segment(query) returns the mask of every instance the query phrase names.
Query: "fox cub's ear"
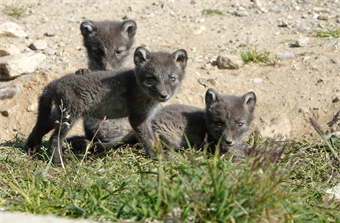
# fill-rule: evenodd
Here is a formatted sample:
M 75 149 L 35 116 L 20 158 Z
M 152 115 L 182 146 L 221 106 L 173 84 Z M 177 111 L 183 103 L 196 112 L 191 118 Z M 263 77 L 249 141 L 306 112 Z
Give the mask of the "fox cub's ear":
M 244 101 L 244 103 L 247 107 L 248 105 L 248 109 L 251 111 L 253 111 L 255 109 L 256 101 L 256 96 L 254 92 L 249 92 L 243 96 L 242 97 Z
M 188 58 L 187 53 L 184 49 L 180 49 L 176 51 L 172 54 L 173 56 L 174 61 L 179 64 L 182 69 L 184 69 L 186 67 Z
M 131 38 L 135 36 L 137 27 L 136 22 L 132 20 L 127 20 L 125 21 L 121 24 L 121 25 L 120 29 L 122 34 L 125 38 Z
M 140 46 L 136 48 L 134 55 L 134 62 L 136 66 L 140 66 L 149 61 L 150 59 L 150 52 L 145 48 Z
M 219 95 L 214 89 L 210 88 L 207 91 L 205 96 L 206 106 L 209 107 L 214 104 L 218 102 L 218 95 Z
M 97 29 L 94 24 L 93 21 L 89 20 L 86 20 L 82 22 L 80 26 L 81 33 L 84 37 L 89 35 L 95 33 Z

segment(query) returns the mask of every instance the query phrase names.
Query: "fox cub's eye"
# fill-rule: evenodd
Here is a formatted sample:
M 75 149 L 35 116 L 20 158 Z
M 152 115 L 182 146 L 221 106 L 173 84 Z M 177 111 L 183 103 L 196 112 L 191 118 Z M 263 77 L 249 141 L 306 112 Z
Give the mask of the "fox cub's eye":
M 154 83 L 155 81 L 155 79 L 153 78 L 147 78 L 147 82 L 150 84 Z
M 218 127 L 222 127 L 222 123 L 220 122 L 215 122 L 215 125 Z
M 243 123 L 239 122 L 237 124 L 238 128 L 239 127 L 243 126 Z
M 175 83 L 176 79 L 175 77 L 171 77 L 170 79 L 173 83 L 174 81 Z
M 124 51 L 120 50 L 117 50 L 116 53 L 118 55 L 122 55 L 120 54 Z

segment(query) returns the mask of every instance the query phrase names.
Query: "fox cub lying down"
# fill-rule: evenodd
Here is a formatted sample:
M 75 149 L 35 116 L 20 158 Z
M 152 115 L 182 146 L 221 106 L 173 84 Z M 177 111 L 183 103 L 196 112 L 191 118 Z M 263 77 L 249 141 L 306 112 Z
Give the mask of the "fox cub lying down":
M 176 51 L 172 54 L 163 52 L 149 52 L 145 47 L 139 47 L 135 50 L 134 57 L 135 69 L 121 71 L 99 71 L 82 75 L 70 74 L 53 81 L 47 85 L 39 99 L 38 115 L 37 122 L 30 135 L 25 145 L 26 150 L 41 146 L 42 137 L 47 133 L 54 128 L 54 131 L 49 140 L 49 149 L 53 154 L 53 163 L 60 163 L 62 158 L 62 144 L 67 134 L 74 124 L 80 117 L 87 116 L 99 119 L 107 118 L 114 119 L 128 117 L 130 124 L 146 151 L 147 157 L 153 157 L 155 156 L 151 148 L 150 140 L 156 140 L 152 131 L 150 121 L 154 111 L 160 103 L 169 100 L 178 90 L 185 75 L 185 69 L 188 57 L 186 51 L 182 49 Z M 56 108 L 52 113 L 52 107 L 55 103 Z M 56 121 L 61 121 L 57 125 Z
M 247 93 L 241 97 L 233 95 L 221 95 L 211 88 L 207 90 L 205 98 L 206 104 L 206 109 L 203 109 L 191 106 L 175 104 L 166 106 L 159 110 L 151 120 L 153 131 L 158 133 L 160 139 L 167 145 L 176 150 L 183 147 L 188 148 L 187 142 L 184 136 L 186 136 L 191 146 L 195 144 L 199 146 L 202 144 L 207 133 L 211 153 L 215 151 L 215 146 L 221 138 L 220 148 L 222 153 L 230 152 L 229 150 L 238 146 L 240 141 L 247 133 L 251 125 L 254 118 L 254 113 L 256 102 L 256 95 L 252 92 Z

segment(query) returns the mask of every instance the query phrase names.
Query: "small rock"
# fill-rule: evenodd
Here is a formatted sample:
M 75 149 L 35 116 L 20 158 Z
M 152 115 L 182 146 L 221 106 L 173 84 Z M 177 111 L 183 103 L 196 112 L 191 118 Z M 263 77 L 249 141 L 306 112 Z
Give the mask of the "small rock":
M 40 21 L 43 23 L 45 23 L 49 22 L 49 18 L 47 17 L 43 17 Z
M 1 111 L 1 114 L 6 117 L 7 117 L 12 114 L 19 105 L 15 105 L 14 107 Z
M 244 63 L 242 59 L 237 55 L 221 55 L 223 56 L 218 56 L 217 61 L 216 61 L 219 68 L 220 69 L 239 69 Z
M 297 39 L 295 45 L 299 47 L 302 47 L 307 45 L 309 41 L 309 38 L 307 37 L 301 37 L 303 38 L 299 38 L 298 41 Z
M 235 15 L 239 17 L 245 17 L 249 15 L 250 14 L 246 11 L 241 11 L 239 10 L 235 12 Z
M 36 41 L 29 46 L 32 50 L 42 50 L 46 48 L 47 46 L 47 42 L 43 40 L 38 40 Z
M 253 81 L 255 83 L 261 83 L 262 81 L 262 79 L 260 78 L 254 78 Z
M 338 185 L 332 188 L 327 190 L 326 193 L 331 195 L 331 198 L 335 197 L 333 198 L 339 200 L 340 200 L 340 184 L 338 184 Z
M 18 93 L 22 90 L 21 86 L 13 84 L 12 86 L 2 89 L 0 89 L 0 100 L 8 99 L 12 98 Z
M 295 56 L 294 52 L 285 51 L 279 58 L 284 59 L 291 59 L 295 57 Z
M 201 26 L 197 29 L 195 29 L 193 33 L 196 35 L 198 35 L 202 33 L 202 31 L 206 30 L 206 27 L 205 26 Z
M 319 20 L 326 20 L 326 22 L 329 18 L 329 16 L 327 15 L 320 15 L 316 18 Z
M 18 37 L 26 37 L 27 35 L 27 34 L 20 26 L 15 23 L 11 22 L 6 22 L 0 25 L 0 36 Z
M 11 55 L 20 54 L 21 53 L 19 49 L 15 46 L 11 44 L 2 44 L 0 47 L 0 57 L 7 56 L 7 55 Z
M 55 36 L 55 33 L 50 31 L 43 34 L 48 37 L 52 37 Z
M 314 12 L 319 13 L 328 13 L 329 11 L 329 9 L 318 7 L 314 7 L 313 10 Z
M 234 70 L 233 75 L 238 76 L 242 73 L 239 73 L 241 72 L 235 71 Z
M 304 14 L 300 17 L 306 19 L 306 18 L 310 17 L 306 14 Z
M 34 72 L 37 68 L 39 66 L 43 63 L 44 63 L 46 58 L 44 54 L 40 53 L 25 53 L 23 54 L 19 54 L 6 56 L 4 57 L 0 57 L 0 80 L 8 80 L 13 79 L 22 74 L 26 73 L 30 73 Z
M 330 60 L 335 64 L 337 64 L 339 62 L 339 58 L 337 57 L 335 57 Z
M 43 52 L 44 54 L 53 55 L 57 52 L 56 51 L 52 49 L 48 48 L 46 48 Z
M 337 18 L 336 21 L 338 23 L 340 23 L 340 18 Z
M 208 85 L 208 81 L 207 80 L 203 78 L 199 78 L 198 81 L 202 86 L 207 87 Z
M 38 106 L 38 103 L 34 103 L 32 104 L 27 107 L 27 111 L 30 112 L 36 111 Z
M 336 103 L 340 101 L 340 99 L 337 97 L 335 97 L 332 101 L 332 103 Z
M 32 39 L 34 36 L 30 34 L 26 36 L 26 39 Z
M 300 108 L 298 112 L 301 113 L 309 113 L 309 108 L 305 107 L 301 107 L 303 108 Z

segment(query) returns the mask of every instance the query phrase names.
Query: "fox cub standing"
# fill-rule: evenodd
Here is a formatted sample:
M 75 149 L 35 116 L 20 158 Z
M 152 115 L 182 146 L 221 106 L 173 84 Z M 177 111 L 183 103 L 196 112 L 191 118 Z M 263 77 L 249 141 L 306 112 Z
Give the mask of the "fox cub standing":
M 132 58 L 131 48 L 134 42 L 134 38 L 137 28 L 135 21 L 131 20 L 127 20 L 122 22 L 114 21 L 96 21 L 86 20 L 81 23 L 80 28 L 83 38 L 83 42 L 88 54 L 88 66 L 89 70 L 83 69 L 76 71 L 76 74 L 85 74 L 91 71 L 117 69 L 125 68 L 130 66 Z M 122 141 L 128 141 L 126 138 L 132 130 L 131 126 L 127 118 L 116 119 L 112 119 L 104 121 L 86 116 L 83 122 L 84 123 L 85 137 L 79 136 L 75 136 L 68 139 L 72 144 L 73 149 L 84 150 L 93 138 L 94 144 L 90 149 L 90 151 L 101 151 L 111 147 L 117 146 L 118 143 Z
M 161 109 L 157 112 L 152 120 L 152 125 L 153 131 L 157 132 L 161 140 L 167 145 L 176 150 L 183 147 L 188 148 L 184 133 L 191 145 L 202 145 L 206 134 L 208 135 L 208 142 L 211 143 L 210 150 L 213 153 L 216 145 L 221 138 L 220 148 L 222 153 L 226 153 L 232 147 L 238 145 L 241 139 L 245 136 L 251 125 L 254 118 L 254 113 L 256 102 L 256 97 L 254 93 L 250 92 L 241 97 L 233 95 L 219 95 L 215 90 L 210 88 L 206 93 L 205 99 L 206 101 L 206 110 L 200 108 L 184 105 L 175 104 L 166 106 Z
M 151 129 L 150 119 L 159 103 L 169 100 L 178 90 L 185 75 L 185 69 L 188 57 L 186 51 L 181 49 L 176 51 L 172 54 L 161 52 L 150 53 L 145 47 L 139 47 L 135 50 L 134 57 L 135 69 L 123 71 L 100 71 L 89 74 L 81 75 L 70 74 L 54 81 L 47 85 L 39 99 L 38 115 L 37 122 L 25 145 L 26 149 L 31 149 L 40 145 L 43 136 L 54 127 L 54 131 L 50 138 L 49 145 L 49 150 L 54 152 L 53 163 L 61 163 L 61 146 L 67 134 L 74 124 L 76 120 L 83 116 L 88 116 L 102 120 L 105 116 L 109 119 L 114 119 L 128 117 L 131 125 L 146 150 L 146 155 L 150 157 L 155 156 L 151 148 L 150 140 L 156 140 Z M 51 112 L 53 103 L 57 105 L 55 115 L 51 117 Z M 66 110 L 64 115 L 58 108 Z M 61 120 L 60 124 L 55 124 L 56 120 Z

